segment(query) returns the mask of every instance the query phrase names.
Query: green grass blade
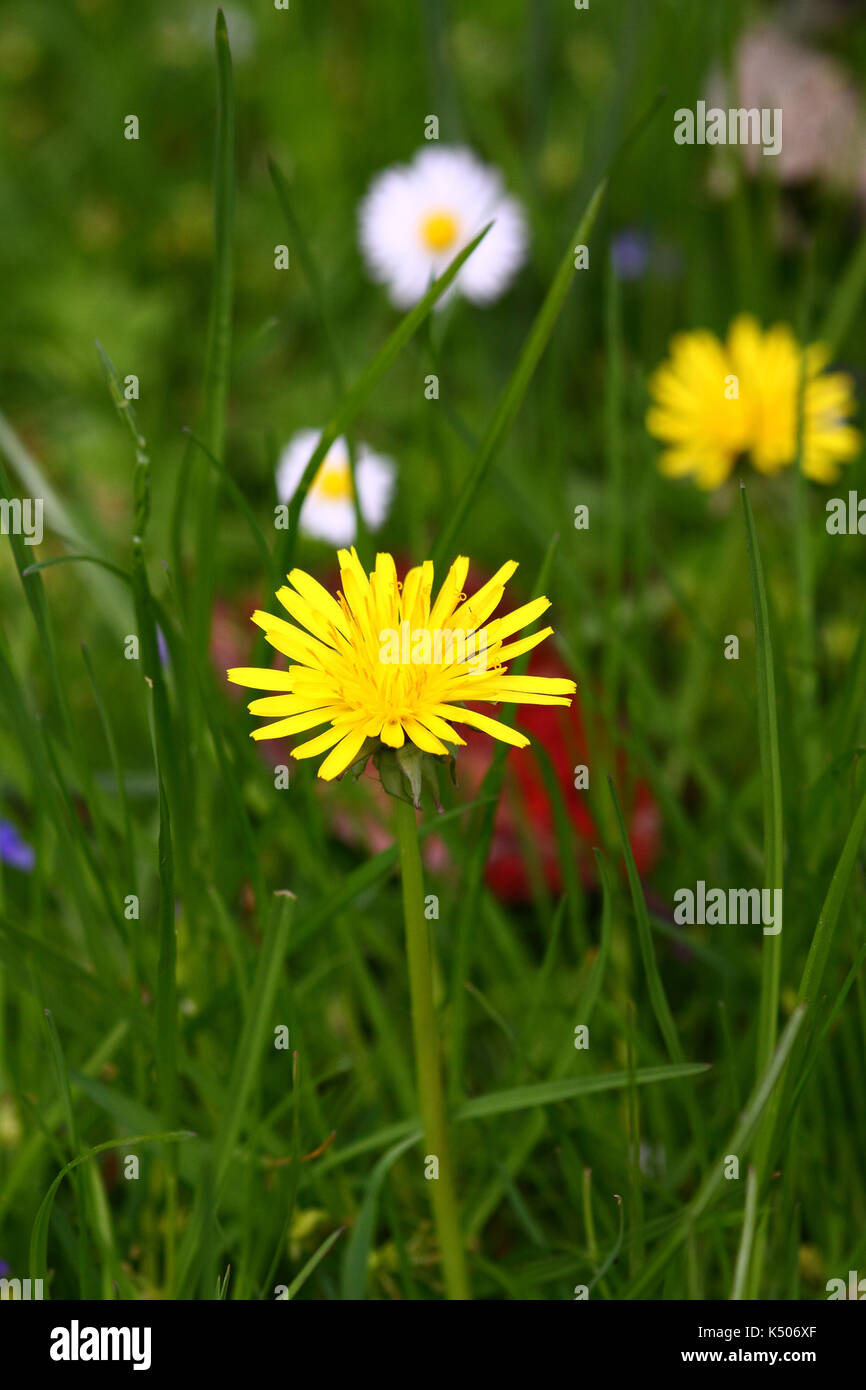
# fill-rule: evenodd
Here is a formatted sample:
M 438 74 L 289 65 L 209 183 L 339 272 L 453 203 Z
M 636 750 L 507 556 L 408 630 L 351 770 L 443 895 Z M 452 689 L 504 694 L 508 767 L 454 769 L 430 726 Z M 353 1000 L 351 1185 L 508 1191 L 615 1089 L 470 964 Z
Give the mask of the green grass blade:
M 308 463 L 294 493 L 288 509 L 288 527 L 282 534 L 282 542 L 278 549 L 275 574 L 278 578 L 290 569 L 294 552 L 299 516 L 308 492 L 328 451 L 336 439 L 343 434 L 395 359 L 425 321 L 437 302 L 448 288 L 464 263 L 483 239 L 492 224 L 488 224 L 455 258 L 422 298 L 405 316 L 369 365 L 345 395 L 322 433 L 321 438 Z
M 183 1131 L 139 1134 L 121 1139 L 113 1139 L 92 1147 L 68 1162 L 55 1177 L 41 1203 L 32 1228 L 30 1244 L 29 1266 L 31 1278 L 45 1278 L 47 1274 L 47 1243 L 49 1222 L 55 1196 L 64 1178 L 69 1174 L 98 1154 L 114 1149 L 128 1148 L 149 1143 L 163 1143 L 180 1142 L 197 1137 L 192 1131 Z
M 764 814 L 764 887 L 771 891 L 784 888 L 784 839 L 781 773 L 776 692 L 766 590 L 753 513 L 745 487 L 741 484 L 755 619 L 759 738 Z M 756 1068 L 759 1074 L 766 1067 L 775 1047 L 778 1023 L 782 930 L 766 937 L 764 943 Z
M 623 1089 L 631 1084 L 645 1085 L 695 1076 L 710 1070 L 709 1064 L 695 1063 L 677 1064 L 642 1068 L 631 1074 L 627 1071 L 613 1072 L 549 1081 L 487 1094 L 462 1103 L 454 1111 L 454 1120 L 472 1120 L 565 1101 L 580 1096 Z
M 669 1055 L 673 1062 L 682 1062 L 683 1055 L 672 1013 L 669 1006 L 654 952 L 651 927 L 645 899 L 619 801 L 612 778 L 608 774 L 608 783 L 613 803 L 621 840 L 638 931 L 639 945 L 652 1007 Z
M 646 1262 L 640 1274 L 627 1293 L 628 1298 L 637 1298 L 665 1266 L 714 1199 L 725 1181 L 725 1162 L 727 1155 L 733 1154 L 743 1161 L 780 1079 L 804 1017 L 804 1007 L 800 1006 L 789 1019 L 768 1066 L 758 1080 L 725 1146 L 709 1167 L 700 1185 L 668 1238 L 657 1253 Z
M 335 1231 L 320 1245 L 288 1287 L 287 1294 L 287 1301 L 291 1301 L 300 1290 L 317 1267 L 330 1251 L 345 1230 L 345 1227 L 340 1227 Z
M 758 1188 L 756 1169 L 749 1164 L 746 1179 L 746 1193 L 743 1225 L 736 1263 L 733 1283 L 730 1297 L 732 1301 L 742 1300 L 745 1296 L 746 1280 L 750 1262 L 755 1232 Z
M 374 1238 L 380 1192 L 389 1171 L 398 1158 L 418 1141 L 414 1132 L 396 1144 L 381 1157 L 375 1166 L 367 1183 L 364 1199 L 346 1248 L 342 1271 L 342 1301 L 358 1301 L 364 1299 L 369 1257 Z
M 515 368 L 505 388 L 490 424 L 483 438 L 473 465 L 460 493 L 448 512 L 448 520 L 434 545 L 431 557 L 436 567 L 448 560 L 457 537 L 487 472 L 520 407 L 539 361 L 553 331 L 576 273 L 574 265 L 574 246 L 586 243 L 595 221 L 608 182 L 605 178 L 594 191 L 569 241 L 568 246 L 546 296 L 527 337 Z

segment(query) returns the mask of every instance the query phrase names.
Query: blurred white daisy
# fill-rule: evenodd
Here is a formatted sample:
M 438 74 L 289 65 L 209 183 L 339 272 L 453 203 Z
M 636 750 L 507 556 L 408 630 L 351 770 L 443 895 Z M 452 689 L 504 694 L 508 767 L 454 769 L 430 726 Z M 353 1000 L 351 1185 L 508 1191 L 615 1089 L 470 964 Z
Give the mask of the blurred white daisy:
M 308 535 L 340 547 L 350 546 L 356 538 L 356 521 L 348 445 L 345 437 L 340 437 L 331 446 L 310 488 L 300 513 L 300 529 Z M 377 454 L 362 442 L 355 448 L 355 477 L 361 516 L 371 531 L 377 530 L 385 520 L 393 492 L 396 469 L 392 459 Z M 304 429 L 294 435 L 281 454 L 276 471 L 277 494 L 281 502 L 289 503 L 321 436 L 321 430 Z
M 476 304 L 490 303 L 503 293 L 526 256 L 527 235 L 525 215 L 518 201 L 506 193 L 499 173 L 481 162 L 469 149 L 433 146 L 418 150 L 410 164 L 391 167 L 375 177 L 359 209 L 359 241 L 372 278 L 387 286 L 391 302 L 400 309 L 414 305 L 460 251 L 492 220 L 494 224 L 459 272 L 454 283 L 437 303 L 438 308 L 457 290 Z

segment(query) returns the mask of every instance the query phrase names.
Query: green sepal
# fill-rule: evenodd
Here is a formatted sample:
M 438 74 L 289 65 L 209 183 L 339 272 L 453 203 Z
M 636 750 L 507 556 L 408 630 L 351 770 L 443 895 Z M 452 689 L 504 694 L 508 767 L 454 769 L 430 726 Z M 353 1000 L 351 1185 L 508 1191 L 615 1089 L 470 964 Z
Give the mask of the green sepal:
M 453 754 L 447 759 L 443 756 L 425 752 L 412 743 L 407 741 L 399 750 L 380 743 L 373 755 L 374 764 L 378 771 L 383 788 L 388 794 L 411 804 L 417 809 L 421 809 L 421 797 L 424 784 L 430 789 L 437 811 L 443 811 L 439 791 L 438 765 L 446 761 L 454 762 Z

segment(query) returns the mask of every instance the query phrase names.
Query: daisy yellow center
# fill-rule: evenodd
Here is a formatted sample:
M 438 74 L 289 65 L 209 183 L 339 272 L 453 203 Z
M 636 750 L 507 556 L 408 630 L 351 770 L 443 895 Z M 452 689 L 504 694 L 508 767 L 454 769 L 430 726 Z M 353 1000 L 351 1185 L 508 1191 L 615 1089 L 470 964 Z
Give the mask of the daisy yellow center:
M 435 253 L 441 253 L 452 247 L 456 240 L 458 232 L 458 223 L 456 217 L 450 212 L 446 210 L 435 210 L 424 217 L 421 224 L 421 236 L 426 248 Z
M 335 465 L 329 464 L 321 467 L 311 488 L 311 495 L 327 501 L 336 501 L 351 500 L 353 493 L 351 472 L 347 463 L 340 463 Z
M 526 746 L 528 739 L 508 724 L 466 707 L 466 703 L 568 705 L 575 689 L 573 680 L 509 674 L 506 662 L 529 651 L 553 632 L 549 627 L 515 641 L 509 640 L 546 611 L 550 601 L 540 597 L 503 617 L 491 618 L 517 565 L 505 563 L 470 599 L 463 591 L 470 561 L 459 556 L 434 598 L 432 562 L 424 562 L 399 581 L 391 554 L 378 554 L 375 569 L 368 576 L 353 549 L 339 551 L 341 590 L 336 597 L 305 572 L 293 569 L 277 597 L 293 622 L 264 612 L 252 614 L 272 646 L 290 660 L 288 670 L 237 668 L 228 673 L 234 682 L 273 693 L 252 702 L 249 711 L 276 719 L 253 732 L 254 739 L 292 736 L 326 725 L 325 730 L 291 750 L 296 759 L 327 753 L 318 775 L 327 781 L 342 774 L 373 741 L 398 750 L 408 742 L 425 753 L 443 755 L 464 741 L 452 725 L 465 724 L 515 746 Z

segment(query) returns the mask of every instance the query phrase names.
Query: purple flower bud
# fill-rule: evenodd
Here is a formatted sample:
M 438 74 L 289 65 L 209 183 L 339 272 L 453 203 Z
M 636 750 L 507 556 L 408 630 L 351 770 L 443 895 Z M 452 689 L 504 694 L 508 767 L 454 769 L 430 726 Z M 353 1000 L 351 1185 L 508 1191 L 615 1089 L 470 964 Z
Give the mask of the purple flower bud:
M 0 821 L 0 861 L 25 872 L 31 872 L 34 866 L 36 857 L 34 849 L 22 839 L 14 825 L 7 821 Z
M 637 228 L 625 228 L 614 237 L 610 244 L 610 257 L 614 272 L 621 281 L 633 281 L 643 277 L 649 265 L 651 252 L 651 241 L 649 235 Z

